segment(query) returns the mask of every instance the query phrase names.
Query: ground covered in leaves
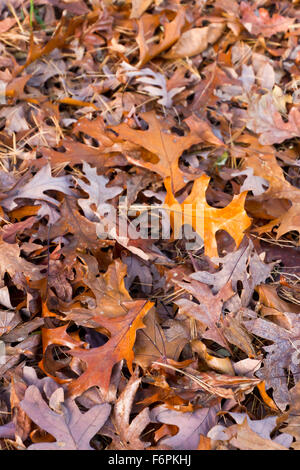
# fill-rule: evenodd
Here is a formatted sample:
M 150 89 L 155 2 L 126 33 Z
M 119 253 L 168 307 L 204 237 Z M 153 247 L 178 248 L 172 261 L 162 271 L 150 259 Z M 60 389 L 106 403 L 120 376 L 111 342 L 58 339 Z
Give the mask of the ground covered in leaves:
M 300 177 L 298 156 L 300 131 L 300 11 L 296 1 L 180 0 L 0 0 L 0 336 L 1 411 L 0 444 L 2 449 L 98 449 L 136 450 L 157 449 L 246 449 L 300 449 Z

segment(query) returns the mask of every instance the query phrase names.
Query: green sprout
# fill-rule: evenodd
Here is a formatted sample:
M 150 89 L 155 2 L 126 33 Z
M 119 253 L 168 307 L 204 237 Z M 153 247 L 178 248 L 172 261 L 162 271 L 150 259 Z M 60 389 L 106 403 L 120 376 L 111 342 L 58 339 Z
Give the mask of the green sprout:
M 224 166 L 229 156 L 227 151 L 224 151 L 222 155 L 218 157 L 217 161 L 215 162 L 214 166 Z
M 33 24 L 34 18 L 44 29 L 45 25 L 45 24 L 43 20 L 39 15 L 37 10 L 36 9 L 34 5 L 34 0 L 30 0 L 30 23 L 31 29 Z

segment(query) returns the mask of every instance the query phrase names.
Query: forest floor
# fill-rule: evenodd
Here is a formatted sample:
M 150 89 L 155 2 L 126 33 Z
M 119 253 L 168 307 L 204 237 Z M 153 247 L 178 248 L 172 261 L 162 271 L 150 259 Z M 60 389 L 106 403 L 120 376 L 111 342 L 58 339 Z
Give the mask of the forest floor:
M 0 445 L 2 449 L 191 450 L 275 450 L 300 449 L 300 162 L 298 158 L 300 130 L 300 10 L 298 1 L 254 0 L 0 0 L 0 399 Z

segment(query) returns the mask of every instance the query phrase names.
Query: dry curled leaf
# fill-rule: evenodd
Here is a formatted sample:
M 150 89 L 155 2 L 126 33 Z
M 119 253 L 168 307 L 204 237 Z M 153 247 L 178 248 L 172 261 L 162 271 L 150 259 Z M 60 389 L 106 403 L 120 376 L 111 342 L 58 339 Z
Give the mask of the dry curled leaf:
M 147 446 L 146 442 L 141 441 L 140 437 L 143 431 L 150 422 L 150 415 L 149 408 L 145 408 L 131 421 L 130 417 L 135 396 L 141 382 L 141 378 L 138 378 L 135 373 L 130 379 L 122 392 L 116 402 L 111 420 L 114 427 L 114 434 L 111 434 L 113 440 L 110 446 L 110 449 L 115 450 L 144 450 Z
M 149 15 L 144 14 L 138 21 L 138 33 L 136 40 L 140 50 L 140 59 L 137 66 L 142 67 L 146 63 L 170 47 L 179 39 L 181 31 L 185 23 L 185 10 L 182 6 L 178 11 L 174 19 L 164 24 L 164 35 L 157 44 L 148 44 L 148 40 L 155 28 L 155 23 L 149 27 Z
M 175 59 L 187 57 L 191 57 L 195 55 L 199 54 L 206 50 L 208 46 L 214 44 L 220 37 L 224 30 L 224 24 L 220 23 L 214 24 L 213 23 L 208 26 L 201 28 L 194 28 L 187 31 L 182 34 L 180 38 L 167 54 L 164 56 L 171 59 Z

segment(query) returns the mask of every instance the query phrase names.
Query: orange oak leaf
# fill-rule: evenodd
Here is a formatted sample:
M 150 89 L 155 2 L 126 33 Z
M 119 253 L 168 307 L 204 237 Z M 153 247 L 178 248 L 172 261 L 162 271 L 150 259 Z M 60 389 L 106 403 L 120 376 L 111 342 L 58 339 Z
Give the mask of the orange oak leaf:
M 109 386 L 113 366 L 123 359 L 126 359 L 127 365 L 130 372 L 133 373 L 132 364 L 134 358 L 133 347 L 135 342 L 137 329 L 144 328 L 143 318 L 154 304 L 152 302 L 141 300 L 137 300 L 134 302 L 124 302 L 124 306 L 129 308 L 128 312 L 124 317 L 110 318 L 104 318 L 101 322 L 102 326 L 110 332 L 111 336 L 107 343 L 100 347 L 87 350 L 75 349 L 69 352 L 71 355 L 78 358 L 86 363 L 86 370 L 81 376 L 69 385 L 69 393 L 73 396 L 78 396 L 86 390 L 94 386 L 100 387 L 106 392 Z
M 244 192 L 234 197 L 230 204 L 223 208 L 216 208 L 209 206 L 206 200 L 205 195 L 210 179 L 207 175 L 203 175 L 195 181 L 191 193 L 181 205 L 174 196 L 172 191 L 170 178 L 165 179 L 165 185 L 167 192 L 164 208 L 170 212 L 170 220 L 173 231 L 174 238 L 178 238 L 181 232 L 182 225 L 186 224 L 190 224 L 193 228 L 201 237 L 204 240 L 205 254 L 210 257 L 218 256 L 217 244 L 215 236 L 218 230 L 224 230 L 230 234 L 235 241 L 238 248 L 243 238 L 244 232 L 251 224 L 251 220 L 244 209 L 244 205 L 247 192 Z
M 67 347 L 71 349 L 77 348 L 85 345 L 86 344 L 75 337 L 77 336 L 72 336 L 66 332 L 69 326 L 69 322 L 68 324 L 55 328 L 42 328 L 43 359 L 38 364 L 41 369 L 45 373 L 59 383 L 65 383 L 70 382 L 70 379 L 61 378 L 56 375 L 57 371 L 65 366 L 69 359 L 61 361 L 61 362 L 54 360 L 53 355 L 54 350 L 56 346 L 63 346 Z
M 92 146 L 73 141 L 71 139 L 65 138 L 60 142 L 60 146 L 64 147 L 65 151 L 61 152 L 50 148 L 44 147 L 41 150 L 44 157 L 49 160 L 53 166 L 67 164 L 71 163 L 72 165 L 76 164 L 80 164 L 84 161 L 89 163 L 98 167 L 107 167 L 120 164 L 121 165 L 126 163 L 126 158 L 103 153 L 102 148 L 100 147 L 92 147 Z M 93 129 L 92 125 L 90 129 Z
M 184 173 L 179 169 L 178 162 L 180 157 L 184 151 L 193 145 L 203 142 L 203 137 L 197 132 L 199 126 L 191 118 L 190 122 L 194 125 L 194 131 L 185 136 L 179 136 L 170 132 L 168 128 L 164 125 L 164 120 L 160 118 L 153 112 L 145 112 L 139 116 L 148 123 L 148 129 L 144 131 L 131 128 L 126 122 L 110 128 L 114 131 L 116 131 L 121 139 L 127 140 L 144 148 L 159 158 L 158 162 L 146 160 L 138 160 L 127 155 L 127 159 L 132 164 L 146 168 L 159 174 L 164 178 L 169 177 L 171 178 L 173 190 L 178 191 L 185 185 L 184 178 Z M 206 133 L 207 136 L 207 129 L 205 129 Z
M 105 133 L 105 125 L 104 120 L 102 116 L 98 116 L 95 120 L 90 120 L 85 117 L 81 118 L 74 124 L 73 131 L 74 135 L 79 135 L 80 133 L 84 133 L 92 137 L 98 141 L 99 147 L 101 150 L 107 147 L 111 147 L 113 144 L 112 140 Z

